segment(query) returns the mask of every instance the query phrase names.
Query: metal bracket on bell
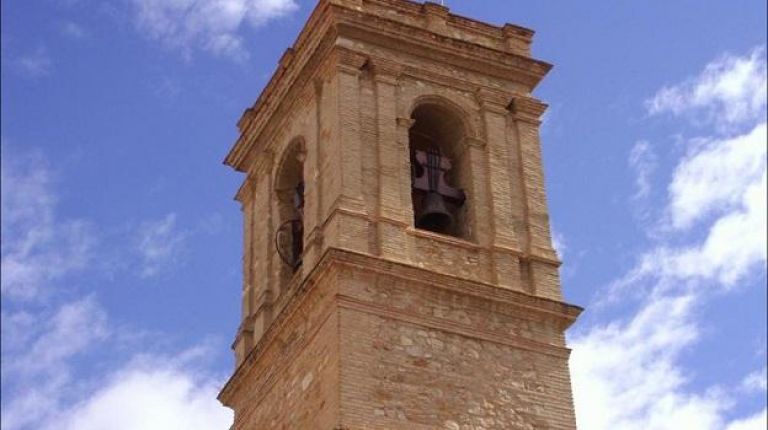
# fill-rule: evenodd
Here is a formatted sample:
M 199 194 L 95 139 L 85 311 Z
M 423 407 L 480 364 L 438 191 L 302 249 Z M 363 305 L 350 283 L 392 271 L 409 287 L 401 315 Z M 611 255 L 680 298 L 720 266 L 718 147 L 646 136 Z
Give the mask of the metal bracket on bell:
M 427 151 L 416 150 L 414 155 L 417 163 L 423 168 L 422 172 L 419 176 L 413 175 L 412 188 L 426 193 L 421 203 L 421 209 L 417 215 L 416 227 L 437 232 L 446 232 L 452 227 L 455 221 L 453 213 L 445 203 L 449 202 L 457 206 L 463 205 L 465 198 L 464 192 L 448 185 L 445 179 L 446 172 L 450 170 L 452 166 L 450 159 L 441 155 L 438 149 L 432 148 Z
M 300 182 L 296 187 L 293 201 L 295 214 L 295 218 L 284 222 L 278 227 L 275 236 L 275 245 L 278 254 L 285 264 L 289 266 L 295 271 L 302 265 L 303 242 L 303 219 L 304 197 L 304 183 Z M 290 244 L 290 249 L 286 250 L 286 244 Z
M 299 219 L 294 219 L 283 222 L 277 230 L 275 237 L 275 244 L 277 252 L 283 262 L 295 271 L 302 264 L 301 253 L 301 244 L 303 233 L 303 222 Z M 286 243 L 290 243 L 290 249 L 286 251 Z

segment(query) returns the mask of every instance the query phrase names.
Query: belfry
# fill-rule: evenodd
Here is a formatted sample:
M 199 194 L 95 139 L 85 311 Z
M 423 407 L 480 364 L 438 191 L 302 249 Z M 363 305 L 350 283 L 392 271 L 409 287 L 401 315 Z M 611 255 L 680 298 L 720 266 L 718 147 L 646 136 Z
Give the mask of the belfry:
M 235 412 L 234 430 L 289 429 L 575 429 L 565 332 L 582 310 L 563 301 L 558 271 L 560 263 L 551 242 L 539 140 L 540 119 L 547 106 L 530 95 L 552 66 L 531 57 L 532 31 L 510 24 L 499 27 L 451 14 L 443 5 L 402 0 L 320 0 L 293 46 L 285 51 L 273 76 L 254 105 L 245 111 L 238 124 L 240 136 L 224 162 L 247 176 L 237 195 L 244 217 L 242 319 L 233 344 L 237 367 L 218 398 Z

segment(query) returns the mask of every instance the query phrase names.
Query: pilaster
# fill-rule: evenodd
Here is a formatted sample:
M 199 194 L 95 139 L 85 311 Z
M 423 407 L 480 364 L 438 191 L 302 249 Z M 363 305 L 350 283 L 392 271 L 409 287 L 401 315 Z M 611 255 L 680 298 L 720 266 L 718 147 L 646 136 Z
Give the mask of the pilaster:
M 410 225 L 411 220 L 405 210 L 409 206 L 402 203 L 410 199 L 410 195 L 403 195 L 403 187 L 401 186 L 402 160 L 408 159 L 407 148 L 407 140 L 398 139 L 400 123 L 397 119 L 397 85 L 403 67 L 395 62 L 381 58 L 373 58 L 370 62 L 375 88 L 377 124 L 378 169 L 379 181 L 377 225 L 379 246 L 382 257 L 393 259 L 402 259 L 406 243 L 405 228 Z
M 519 148 L 519 158 L 521 162 L 521 175 L 525 199 L 526 221 L 528 241 L 525 252 L 532 260 L 526 263 L 535 294 L 556 299 L 562 299 L 557 271 L 559 262 L 552 246 L 543 172 L 539 134 L 540 120 L 548 105 L 530 97 L 517 97 L 512 100 L 511 107 Z
M 323 183 L 321 179 L 322 161 L 320 146 L 321 136 L 321 119 L 323 84 L 322 79 L 316 78 L 313 82 L 311 90 L 313 97 L 311 98 L 314 109 L 308 121 L 310 131 L 305 137 L 306 145 L 306 160 L 304 164 L 305 197 L 304 220 L 305 235 L 304 240 L 304 251 L 303 262 L 309 267 L 313 267 L 322 253 L 323 237 L 321 219 L 322 215 Z
M 273 236 L 277 223 L 273 215 L 273 206 L 275 206 L 274 179 L 272 173 L 274 165 L 274 154 L 270 151 L 263 151 L 257 163 L 249 173 L 249 176 L 253 178 L 254 196 L 251 207 L 254 218 L 253 228 L 254 232 L 252 246 L 253 251 L 252 268 L 252 274 L 258 274 L 258 281 L 254 278 L 254 288 L 250 296 L 253 319 L 253 335 L 256 341 L 272 319 L 272 312 L 273 298 L 279 295 L 277 278 L 275 274 L 275 268 L 278 264 Z
M 491 214 L 490 218 L 493 232 L 493 242 L 492 247 L 495 282 L 500 286 L 508 288 L 523 289 L 520 282 L 519 263 L 520 246 L 514 224 L 514 218 L 512 208 L 512 200 L 520 197 L 514 195 L 511 190 L 510 169 L 509 161 L 510 151 L 506 139 L 509 96 L 503 92 L 480 88 L 475 95 L 481 108 L 481 114 L 484 121 L 487 143 L 486 147 L 488 178 L 489 199 L 491 203 Z

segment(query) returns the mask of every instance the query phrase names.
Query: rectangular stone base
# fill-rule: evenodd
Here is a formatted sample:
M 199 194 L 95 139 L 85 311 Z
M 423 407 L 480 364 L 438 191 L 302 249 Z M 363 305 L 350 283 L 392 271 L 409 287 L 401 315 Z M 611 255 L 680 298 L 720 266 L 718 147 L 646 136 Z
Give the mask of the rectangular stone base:
M 223 403 L 235 410 L 234 430 L 284 429 L 574 429 L 575 423 L 563 332 L 581 311 L 577 307 L 483 284 L 473 283 L 362 255 L 334 250 L 328 252 L 307 281 L 290 294 L 291 300 L 245 360 L 219 396 Z

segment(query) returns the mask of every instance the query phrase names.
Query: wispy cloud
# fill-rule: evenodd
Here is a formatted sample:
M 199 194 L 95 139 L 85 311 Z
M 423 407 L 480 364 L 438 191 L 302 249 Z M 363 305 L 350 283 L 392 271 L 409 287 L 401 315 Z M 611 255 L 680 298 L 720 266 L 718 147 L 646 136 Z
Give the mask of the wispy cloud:
M 91 264 L 90 251 L 91 236 L 72 226 L 91 225 L 87 220 L 62 220 L 56 209 L 57 196 L 48 163 L 42 154 L 12 151 L 4 140 L 2 162 L 2 362 L 3 393 L 0 426 L 3 430 L 160 429 L 199 430 L 229 427 L 233 414 L 218 404 L 214 397 L 223 379 L 205 369 L 206 357 L 214 356 L 211 350 L 200 353 L 200 348 L 172 353 L 163 353 L 144 343 L 137 349 L 115 351 L 120 347 L 121 339 L 108 312 L 93 293 L 78 293 L 77 280 L 99 270 Z M 175 217 L 170 216 L 158 222 L 147 224 L 145 250 L 153 262 L 165 261 L 172 252 L 156 241 L 175 241 Z M 95 356 L 118 356 L 116 361 L 91 366 Z
M 2 262 L 3 276 L 0 284 L 3 294 L 15 298 L 33 299 L 46 292 L 44 287 L 51 281 L 85 268 L 90 260 L 95 238 L 89 223 L 83 220 L 58 220 L 54 212 L 56 197 L 51 188 L 51 168 L 39 154 L 17 154 L 3 142 L 1 193 L 2 209 Z
M 768 214 L 766 199 L 766 123 L 761 123 L 746 135 L 720 140 L 716 140 L 683 158 L 676 167 L 669 188 L 669 202 L 666 212 L 675 230 L 687 231 L 697 224 L 707 235 L 684 245 L 673 246 L 663 243 L 643 254 L 634 270 L 614 285 L 618 288 L 625 288 L 645 278 L 659 275 L 679 281 L 714 279 L 727 288 L 733 286 L 753 268 L 761 268 L 766 260 L 766 218 Z
M 759 49 L 744 57 L 726 56 L 709 65 L 697 80 L 661 90 L 650 106 L 651 112 L 678 115 L 690 110 L 714 113 L 729 106 L 741 111 L 725 121 L 750 126 L 749 131 L 732 136 L 691 139 L 688 152 L 678 160 L 667 188 L 667 203 L 660 223 L 668 222 L 670 227 L 664 236 L 655 238 L 649 250 L 640 257 L 637 265 L 600 294 L 637 304 L 636 312 L 627 317 L 584 328 L 571 335 L 574 394 L 580 428 L 595 430 L 621 429 L 692 428 L 708 430 L 766 428 L 765 411 L 728 421 L 729 411 L 745 392 L 743 388 L 714 386 L 703 392 L 693 391 L 689 385 L 691 376 L 680 362 L 682 354 L 694 347 L 701 333 L 700 306 L 712 297 L 712 292 L 727 293 L 732 286 L 749 282 L 753 267 L 765 271 L 766 257 L 766 125 L 754 112 L 765 107 L 751 100 L 756 92 L 765 90 L 765 74 L 758 80 L 750 78 L 757 58 L 765 53 Z M 630 157 L 637 166 L 646 154 L 643 144 L 635 147 Z M 709 121 L 712 132 L 718 135 L 723 132 L 721 120 L 711 117 Z M 641 194 L 650 192 L 653 187 L 639 175 L 638 189 Z M 760 385 L 759 376 L 750 373 L 743 384 Z
M 41 427 L 47 430 L 99 430 L 108 428 L 112 430 L 183 430 L 227 429 L 232 421 L 232 412 L 216 404 L 215 398 L 221 386 L 221 379 L 210 376 L 206 371 L 193 367 L 183 353 L 171 356 L 157 355 L 144 356 L 129 363 L 106 377 L 104 383 L 86 399 L 60 414 L 56 420 L 51 420 Z
M 184 249 L 186 233 L 178 229 L 176 225 L 176 213 L 170 213 L 160 220 L 145 222 L 139 227 L 137 245 L 137 249 L 141 257 L 141 266 L 140 273 L 143 278 L 153 277 L 166 270 L 179 261 Z
M 766 50 L 765 46 L 756 48 L 747 56 L 724 55 L 711 63 L 696 77 L 679 84 L 662 88 L 656 95 L 647 101 L 647 107 L 650 114 L 670 113 L 674 115 L 688 115 L 702 123 L 714 123 L 720 127 L 732 126 L 755 120 L 764 115 L 766 104 Z
M 73 39 L 85 39 L 90 36 L 89 32 L 81 25 L 72 21 L 64 21 L 61 26 L 61 33 L 65 36 L 69 37 Z
M 159 42 L 166 47 L 180 50 L 187 58 L 197 49 L 217 55 L 238 59 L 245 59 L 248 55 L 241 33 L 247 27 L 255 28 L 263 25 L 269 21 L 287 15 L 299 8 L 295 0 L 133 0 L 136 10 L 136 20 L 138 29 L 148 37 Z
M 34 50 L 21 55 L 11 61 L 11 67 L 16 70 L 17 73 L 27 78 L 34 79 L 44 77 L 50 75 L 53 69 L 53 62 L 46 48 L 41 46 Z
M 19 355 L 9 363 L 11 369 L 28 374 L 46 374 L 63 371 L 58 367 L 71 357 L 89 348 L 94 343 L 102 340 L 108 335 L 107 317 L 105 312 L 93 297 L 86 297 L 78 300 L 60 305 L 54 314 L 41 323 L 43 328 L 36 340 L 25 346 L 23 354 Z
M 647 303 L 628 321 L 611 323 L 593 327 L 586 333 L 575 336 L 570 343 L 574 351 L 571 363 L 575 400 L 580 428 L 593 430 L 616 429 L 632 430 L 671 428 L 717 429 L 720 423 L 720 414 L 728 406 L 723 393 L 714 392 L 702 394 L 688 393 L 685 389 L 686 375 L 677 362 L 682 352 L 689 348 L 699 335 L 698 327 L 691 319 L 696 300 L 688 295 L 660 297 Z
M 729 424 L 726 430 L 765 430 L 768 426 L 768 410 L 764 408 L 761 412 L 758 413 L 753 416 L 743 419 L 737 420 Z
M 642 199 L 648 197 L 651 190 L 651 182 L 652 176 L 657 166 L 657 158 L 652 147 L 648 141 L 638 141 L 633 147 L 630 153 L 629 163 L 635 172 L 636 176 L 636 188 L 635 199 Z
M 765 392 L 768 388 L 767 371 L 765 367 L 763 369 L 753 372 L 746 376 L 742 382 L 742 388 L 749 392 Z
M 674 227 L 681 229 L 688 228 L 695 222 L 714 212 L 721 212 L 745 204 L 745 192 L 759 185 L 766 172 L 766 144 L 768 137 L 766 130 L 766 123 L 762 122 L 754 127 L 749 133 L 729 138 L 709 140 L 702 144 L 697 140 L 687 155 L 675 170 L 673 179 L 669 187 L 671 220 Z

